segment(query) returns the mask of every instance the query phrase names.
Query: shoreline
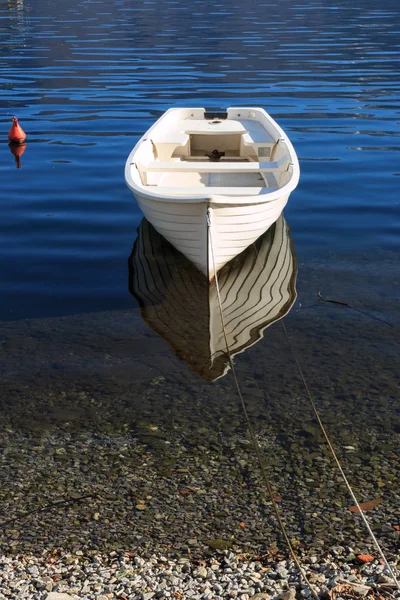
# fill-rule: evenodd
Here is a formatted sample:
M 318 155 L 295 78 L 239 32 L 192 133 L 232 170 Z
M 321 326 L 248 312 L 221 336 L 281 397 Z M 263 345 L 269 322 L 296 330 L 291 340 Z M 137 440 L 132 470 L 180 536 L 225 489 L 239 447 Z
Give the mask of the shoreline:
M 166 598 L 201 600 L 219 600 L 233 598 L 241 600 L 283 600 L 308 599 L 314 593 L 322 598 L 374 598 L 381 600 L 400 597 L 384 565 L 370 557 L 364 557 L 365 563 L 355 557 L 351 548 L 337 546 L 320 558 L 313 554 L 302 554 L 301 563 L 314 592 L 301 578 L 292 561 L 283 558 L 278 552 L 257 559 L 227 551 L 218 551 L 214 557 L 194 560 L 189 557 L 173 560 L 161 555 L 154 555 L 146 559 L 130 552 L 86 555 L 81 551 L 63 554 L 54 551 L 46 556 L 33 558 L 28 556 L 11 558 L 0 555 L 0 600 L 18 599 L 35 600 L 146 600 Z M 391 565 L 395 572 L 400 555 Z

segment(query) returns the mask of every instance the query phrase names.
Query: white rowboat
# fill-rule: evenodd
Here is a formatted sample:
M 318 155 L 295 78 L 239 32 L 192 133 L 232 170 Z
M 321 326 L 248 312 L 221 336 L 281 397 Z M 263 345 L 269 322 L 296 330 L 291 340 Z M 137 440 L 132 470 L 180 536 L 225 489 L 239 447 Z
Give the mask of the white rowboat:
M 295 151 L 287 136 L 266 111 L 260 108 L 232 107 L 225 113 L 210 114 L 203 108 L 176 108 L 167 110 L 137 143 L 127 159 L 125 170 L 126 183 L 134 194 L 144 215 L 154 228 L 211 280 L 224 265 L 250 245 L 278 219 L 299 179 L 299 165 Z M 213 254 L 210 247 L 210 237 L 212 241 Z
M 143 319 L 153 330 L 166 340 L 175 353 L 189 365 L 199 376 L 208 381 L 213 381 L 224 375 L 229 369 L 229 364 L 220 313 L 215 281 L 209 283 L 199 270 L 169 243 L 144 219 L 139 227 L 138 236 L 129 260 L 129 289 L 139 303 Z M 221 302 L 231 356 L 243 352 L 262 338 L 265 329 L 288 313 L 296 298 L 296 285 L 297 265 L 288 227 L 282 215 L 256 242 L 222 268 L 218 275 Z

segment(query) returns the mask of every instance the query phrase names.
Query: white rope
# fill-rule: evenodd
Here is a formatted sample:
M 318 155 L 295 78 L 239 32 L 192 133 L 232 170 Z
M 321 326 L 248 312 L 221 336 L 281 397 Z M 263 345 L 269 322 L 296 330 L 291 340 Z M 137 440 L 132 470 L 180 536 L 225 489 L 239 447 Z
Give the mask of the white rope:
M 378 541 L 375 536 L 363 511 L 362 510 L 342 467 L 320 417 L 314 400 L 309 389 L 299 362 L 289 338 L 284 322 L 280 321 L 284 330 L 287 341 L 292 353 L 305 388 L 313 409 L 315 415 L 326 441 L 334 459 L 342 477 L 355 504 L 373 541 L 391 576 L 397 588 L 400 589 L 400 585 L 396 578 L 395 574 L 390 565 Z
M 243 398 L 230 352 L 227 336 L 222 306 L 215 260 L 211 231 L 211 223 L 209 209 L 207 209 L 207 224 L 209 243 L 213 265 L 215 282 L 221 321 L 228 359 L 241 404 L 246 420 L 253 447 L 257 456 L 262 474 L 280 527 L 284 538 L 294 561 L 300 573 L 315 599 L 319 600 L 318 594 L 308 579 L 306 572 L 301 565 L 292 545 L 281 517 L 278 506 L 275 499 L 271 484 L 267 475 L 262 456 L 261 450 L 257 441 L 251 424 L 246 406 Z

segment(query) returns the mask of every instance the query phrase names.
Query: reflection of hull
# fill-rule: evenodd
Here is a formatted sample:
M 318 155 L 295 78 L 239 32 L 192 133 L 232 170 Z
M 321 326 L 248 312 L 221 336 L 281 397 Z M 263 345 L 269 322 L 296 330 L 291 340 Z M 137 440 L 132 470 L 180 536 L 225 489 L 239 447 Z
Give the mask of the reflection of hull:
M 229 368 L 219 309 L 215 283 L 210 283 L 191 263 L 160 235 L 147 221 L 143 220 L 139 228 L 138 237 L 129 261 L 130 281 L 130 290 L 139 302 L 143 318 L 149 326 L 168 342 L 178 356 L 187 362 L 195 372 L 205 379 L 212 381 L 224 375 Z M 231 356 L 241 352 L 261 339 L 265 328 L 284 316 L 291 309 L 296 297 L 295 284 L 297 269 L 293 248 L 285 218 L 280 217 L 274 225 L 250 247 L 221 269 L 218 276 L 222 304 Z

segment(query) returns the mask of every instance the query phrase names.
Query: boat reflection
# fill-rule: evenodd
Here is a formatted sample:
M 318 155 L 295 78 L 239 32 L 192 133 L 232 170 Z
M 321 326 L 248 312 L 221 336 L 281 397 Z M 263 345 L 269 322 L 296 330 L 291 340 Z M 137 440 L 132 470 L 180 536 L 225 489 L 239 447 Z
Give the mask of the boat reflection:
M 214 381 L 228 372 L 229 366 L 221 321 L 215 282 L 209 283 L 207 279 L 196 267 L 157 232 L 147 220 L 143 219 L 138 229 L 138 236 L 129 259 L 129 290 L 139 303 L 143 320 L 158 334 L 166 340 L 178 357 L 184 360 L 201 377 L 208 381 Z M 251 246 L 223 267 L 218 274 L 221 299 L 231 356 L 244 351 L 261 339 L 266 328 L 289 312 L 296 298 L 296 287 L 297 265 L 288 226 L 282 215 L 274 225 Z

